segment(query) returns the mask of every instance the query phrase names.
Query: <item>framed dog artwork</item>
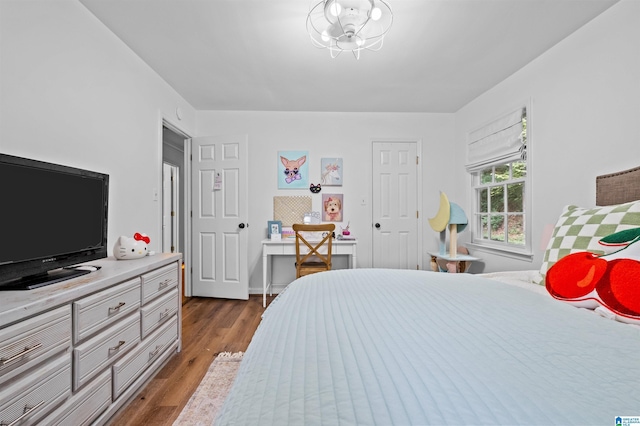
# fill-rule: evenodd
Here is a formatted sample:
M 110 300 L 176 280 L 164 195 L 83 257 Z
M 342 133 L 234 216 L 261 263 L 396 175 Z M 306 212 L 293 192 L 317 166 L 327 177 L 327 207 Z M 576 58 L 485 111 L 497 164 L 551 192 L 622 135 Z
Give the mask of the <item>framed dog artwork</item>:
M 326 222 L 343 222 L 343 194 L 323 194 L 322 199 L 322 205 L 323 209 L 322 216 L 322 220 Z
M 309 187 L 308 158 L 308 151 L 278 151 L 278 189 L 304 189 Z

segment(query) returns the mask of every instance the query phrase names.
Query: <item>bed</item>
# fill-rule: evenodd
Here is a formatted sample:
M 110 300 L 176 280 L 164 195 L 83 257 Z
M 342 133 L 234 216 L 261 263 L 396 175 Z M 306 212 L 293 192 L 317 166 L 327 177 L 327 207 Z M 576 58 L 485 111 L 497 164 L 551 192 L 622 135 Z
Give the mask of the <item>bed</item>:
M 640 415 L 640 328 L 588 309 L 580 309 L 552 298 L 537 281 L 565 251 L 578 250 L 567 246 L 572 240 L 561 234 L 564 217 L 576 214 L 576 208 L 567 208 L 559 220 L 540 271 L 479 275 L 379 269 L 336 270 L 303 277 L 292 283 L 269 305 L 242 361 L 236 380 L 215 423 L 219 425 L 528 425 L 572 424 L 581 425 L 616 425 L 618 417 Z M 614 206 L 578 211 L 580 217 L 616 211 L 615 204 L 640 199 L 640 168 L 597 178 L 597 190 L 624 185 L 631 187 L 606 202 Z M 615 224 L 623 227 L 640 226 L 639 222 Z M 640 212 L 640 202 L 631 204 Z

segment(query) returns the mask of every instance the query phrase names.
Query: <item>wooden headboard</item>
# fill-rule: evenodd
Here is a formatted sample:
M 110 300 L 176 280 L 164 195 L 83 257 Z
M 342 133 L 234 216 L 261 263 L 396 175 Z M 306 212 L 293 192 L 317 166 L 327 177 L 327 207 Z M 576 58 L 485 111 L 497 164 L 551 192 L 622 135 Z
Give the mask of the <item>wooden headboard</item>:
M 601 206 L 619 204 L 632 201 L 640 200 L 640 167 L 610 174 L 602 175 L 596 177 L 596 205 Z

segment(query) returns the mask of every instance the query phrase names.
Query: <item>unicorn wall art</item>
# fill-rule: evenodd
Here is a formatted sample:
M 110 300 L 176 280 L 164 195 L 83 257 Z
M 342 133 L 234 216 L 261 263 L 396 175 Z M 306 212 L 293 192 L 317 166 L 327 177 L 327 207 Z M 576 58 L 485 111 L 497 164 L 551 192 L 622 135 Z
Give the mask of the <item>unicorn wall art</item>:
M 342 186 L 342 182 L 343 180 L 342 176 L 343 172 L 342 159 L 340 158 L 322 158 L 321 161 L 321 181 L 322 185 L 329 186 Z

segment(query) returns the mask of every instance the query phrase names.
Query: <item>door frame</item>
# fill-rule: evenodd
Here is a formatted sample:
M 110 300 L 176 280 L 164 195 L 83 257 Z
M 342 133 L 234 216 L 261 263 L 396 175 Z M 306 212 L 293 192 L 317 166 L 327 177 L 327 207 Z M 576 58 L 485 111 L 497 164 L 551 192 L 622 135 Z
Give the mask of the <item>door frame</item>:
M 192 137 L 185 131 L 165 117 L 162 117 L 160 125 L 160 143 L 159 166 L 160 170 L 159 179 L 160 183 L 159 188 L 162 188 L 163 183 L 163 179 L 162 175 L 164 162 L 162 153 L 164 141 L 163 132 L 163 127 L 167 128 L 173 132 L 183 137 L 183 145 L 184 155 L 182 168 L 183 168 L 184 181 L 180 190 L 184 191 L 184 205 L 186 210 L 180 219 L 182 223 L 184 231 L 183 239 L 184 245 L 184 250 L 182 254 L 183 265 L 190 267 L 191 263 L 191 243 L 189 223 L 189 208 L 191 199 L 190 194 L 191 185 L 187 173 L 191 172 L 190 161 L 190 145 L 187 141 Z M 190 274 L 184 273 L 184 288 L 183 297 L 191 297 L 191 281 Z M 162 224 L 163 203 L 159 201 L 159 230 L 158 235 L 163 236 Z M 162 189 L 156 191 L 162 195 Z
M 422 146 L 422 139 L 406 138 L 371 138 L 369 153 L 370 151 L 371 183 L 370 193 L 371 205 L 371 264 L 373 268 L 374 256 L 374 230 L 375 215 L 373 203 L 374 189 L 373 183 L 375 179 L 373 175 L 373 148 L 375 143 L 416 143 L 416 154 L 418 158 L 418 164 L 416 176 L 416 205 L 418 214 L 417 223 L 417 231 L 418 235 L 417 246 L 418 254 L 417 258 L 418 264 L 418 269 L 424 269 L 423 260 L 423 238 L 424 234 L 423 229 L 424 216 L 423 199 L 423 168 L 424 162 Z
M 162 251 L 166 253 L 168 248 L 165 239 L 166 237 L 171 243 L 169 248 L 171 252 L 179 251 L 181 235 L 179 231 L 179 225 L 182 220 L 179 201 L 180 191 L 180 184 L 179 173 L 180 167 L 174 164 L 165 161 L 163 164 L 163 184 L 162 191 L 163 217 L 161 241 L 162 241 Z M 171 213 L 168 219 L 169 225 L 167 228 L 167 211 Z

